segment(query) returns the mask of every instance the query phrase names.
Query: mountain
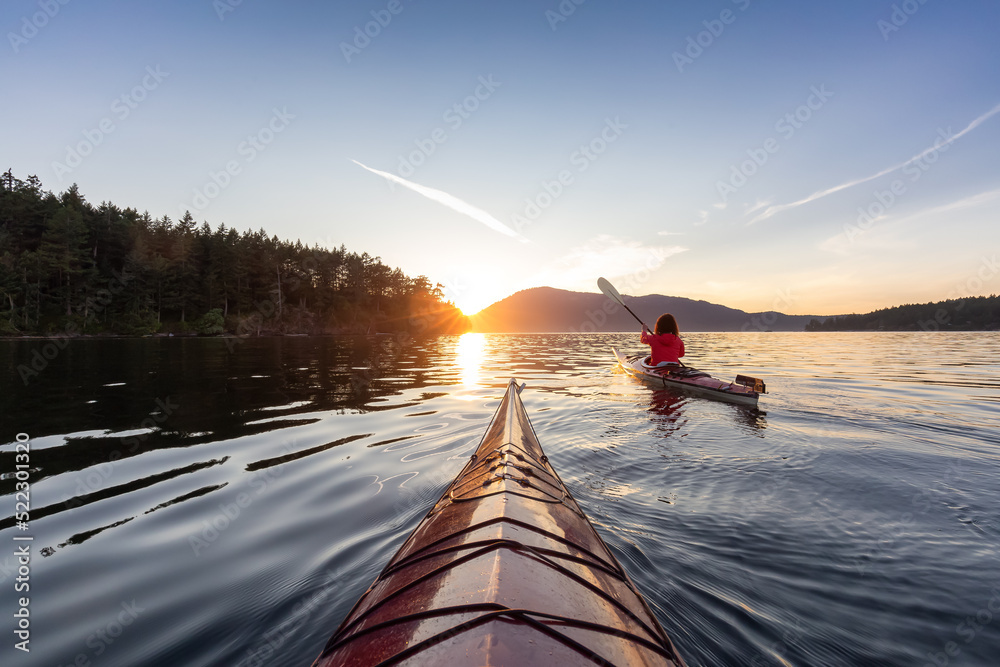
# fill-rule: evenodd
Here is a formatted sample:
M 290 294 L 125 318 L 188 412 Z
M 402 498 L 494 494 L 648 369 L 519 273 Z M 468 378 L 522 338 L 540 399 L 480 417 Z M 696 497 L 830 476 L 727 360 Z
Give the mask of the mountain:
M 537 287 L 518 292 L 486 308 L 470 318 L 473 331 L 508 333 L 554 332 L 593 332 L 636 331 L 640 326 L 625 309 L 602 294 L 576 292 L 546 287 Z M 703 301 L 660 295 L 633 297 L 624 295 L 625 302 L 632 311 L 652 328 L 659 314 L 670 312 L 675 316 L 681 331 L 803 331 L 814 316 L 787 315 L 775 312 L 751 313 Z

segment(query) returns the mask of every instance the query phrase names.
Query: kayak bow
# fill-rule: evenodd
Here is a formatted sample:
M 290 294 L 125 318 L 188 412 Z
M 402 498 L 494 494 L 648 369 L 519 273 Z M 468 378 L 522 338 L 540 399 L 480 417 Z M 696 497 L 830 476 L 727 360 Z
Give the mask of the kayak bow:
M 569 665 L 590 664 L 684 666 L 684 662 L 631 581 L 549 463 L 530 424 L 513 379 L 475 454 L 357 603 L 330 640 L 313 666 L 409 664 L 448 665 Z
M 695 395 L 731 403 L 756 407 L 761 393 L 767 393 L 763 380 L 738 374 L 734 382 L 728 383 L 712 377 L 708 374 L 686 366 L 664 367 L 651 366 L 646 363 L 650 355 L 623 356 L 616 348 L 611 349 L 625 372 L 637 378 L 651 382 L 665 388 L 679 389 Z

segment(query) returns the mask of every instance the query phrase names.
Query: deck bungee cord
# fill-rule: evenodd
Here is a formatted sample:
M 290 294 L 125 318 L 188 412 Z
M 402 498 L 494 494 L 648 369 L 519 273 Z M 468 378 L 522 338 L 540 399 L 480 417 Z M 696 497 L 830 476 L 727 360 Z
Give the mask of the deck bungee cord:
M 520 400 L 518 385 L 512 380 L 476 452 L 349 613 L 326 646 L 314 666 L 420 664 L 473 665 L 576 665 L 580 664 L 684 666 L 683 660 L 620 564 L 601 539 L 544 454 Z

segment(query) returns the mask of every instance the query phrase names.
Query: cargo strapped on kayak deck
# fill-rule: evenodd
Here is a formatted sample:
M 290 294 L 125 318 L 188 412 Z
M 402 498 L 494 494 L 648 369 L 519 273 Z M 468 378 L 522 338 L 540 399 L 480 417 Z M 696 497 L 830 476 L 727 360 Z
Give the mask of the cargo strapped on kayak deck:
M 759 393 L 766 393 L 766 386 L 763 380 L 758 378 L 742 375 L 736 375 L 735 384 L 739 384 L 752 390 Z

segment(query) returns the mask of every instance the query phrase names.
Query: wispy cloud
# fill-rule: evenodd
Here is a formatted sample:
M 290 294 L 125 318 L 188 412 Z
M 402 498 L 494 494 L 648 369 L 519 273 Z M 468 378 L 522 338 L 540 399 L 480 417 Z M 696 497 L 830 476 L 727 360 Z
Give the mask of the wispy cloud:
M 898 250 L 904 246 L 900 228 L 913 221 L 930 216 L 952 213 L 956 211 L 972 209 L 1000 199 L 1000 188 L 963 198 L 959 200 L 918 211 L 906 217 L 886 223 L 890 216 L 885 214 L 872 219 L 872 224 L 879 227 L 864 231 L 858 231 L 853 237 L 843 232 L 827 239 L 819 245 L 819 249 L 839 254 L 847 254 L 857 249 L 853 245 L 855 237 L 864 239 L 865 249 L 891 249 Z M 913 247 L 911 243 L 905 247 Z
M 355 160 L 350 160 L 371 173 L 379 175 L 393 183 L 401 185 L 431 200 L 441 204 L 473 219 L 500 233 L 525 243 L 530 241 L 488 213 L 456 197 L 445 192 L 409 181 L 394 174 L 371 168 Z
M 529 286 L 542 285 L 588 291 L 592 290 L 595 277 L 602 275 L 611 279 L 657 270 L 669 257 L 688 250 L 682 246 L 648 246 L 638 242 L 602 234 L 581 245 L 572 248 L 528 279 Z
M 769 218 L 776 214 L 814 201 L 835 193 L 863 183 L 871 181 L 903 168 L 930 154 L 940 150 L 942 146 L 948 145 L 970 132 L 994 115 L 1000 112 L 1000 103 L 974 120 L 966 127 L 956 134 L 952 135 L 906 160 L 869 176 L 846 182 L 830 188 L 816 192 L 804 198 L 794 202 L 769 207 L 764 211 L 750 220 L 746 225 L 750 225 Z
M 977 195 L 970 196 L 954 202 L 923 210 L 916 214 L 905 219 L 908 220 L 918 217 L 935 214 L 946 213 L 958 210 L 976 207 L 982 204 L 990 202 L 1000 197 L 1000 189 L 993 189 L 981 193 Z

